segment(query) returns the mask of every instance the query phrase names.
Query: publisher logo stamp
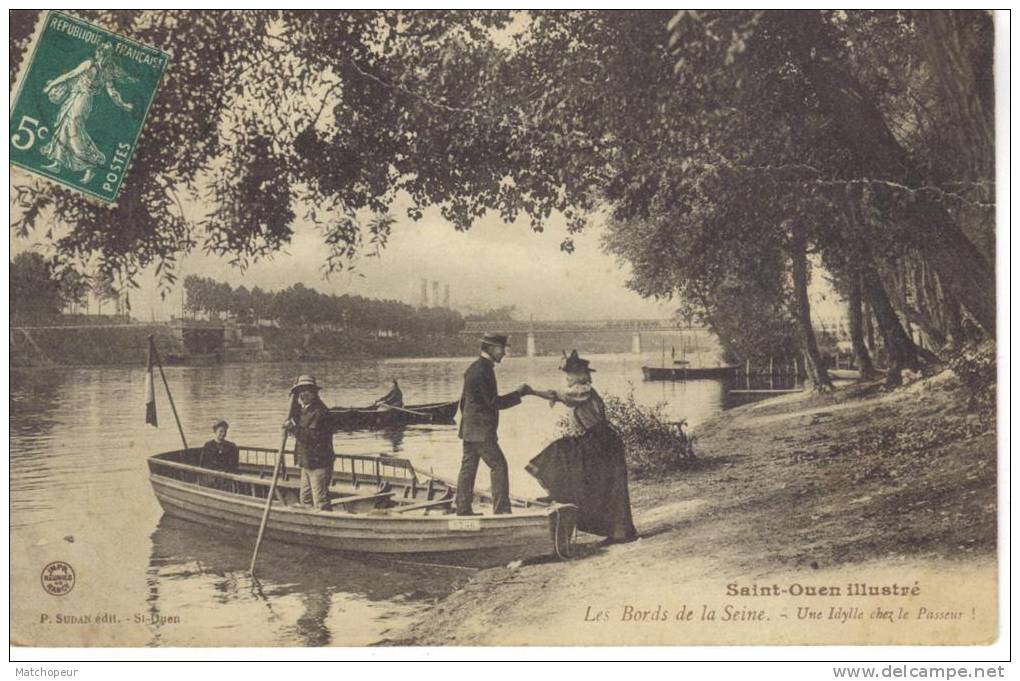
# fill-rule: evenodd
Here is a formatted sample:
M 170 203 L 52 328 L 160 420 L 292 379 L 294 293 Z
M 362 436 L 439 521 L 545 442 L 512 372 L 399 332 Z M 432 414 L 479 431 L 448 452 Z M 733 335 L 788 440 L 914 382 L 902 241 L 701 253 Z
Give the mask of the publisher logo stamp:
M 65 595 L 73 589 L 76 581 L 76 576 L 74 570 L 68 563 L 61 561 L 54 561 L 44 567 L 41 574 L 41 583 L 44 590 L 51 595 L 60 596 Z
M 109 203 L 115 202 L 133 156 L 142 127 L 169 59 L 166 53 L 116 34 L 73 16 L 54 11 L 47 14 L 17 89 L 10 120 L 10 161 L 14 165 Z

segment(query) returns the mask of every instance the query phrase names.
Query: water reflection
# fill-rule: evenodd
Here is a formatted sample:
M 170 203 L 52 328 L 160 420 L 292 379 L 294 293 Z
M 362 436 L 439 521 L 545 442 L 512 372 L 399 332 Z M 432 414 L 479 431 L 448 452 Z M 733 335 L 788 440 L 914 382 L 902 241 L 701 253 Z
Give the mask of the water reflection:
M 146 578 L 149 589 L 150 630 L 157 645 L 193 644 L 221 645 L 224 637 L 236 645 L 361 645 L 378 641 L 397 624 L 410 618 L 423 603 L 441 597 L 467 580 L 471 571 L 392 561 L 373 557 L 356 558 L 307 548 L 267 542 L 260 552 L 256 581 L 247 572 L 252 543 L 165 515 L 151 536 L 152 548 Z M 199 618 L 186 617 L 181 613 L 202 614 Z M 349 622 L 350 612 L 363 615 Z M 180 616 L 181 622 L 165 620 Z
M 393 453 L 398 453 L 402 451 L 402 445 L 404 441 L 406 428 L 402 426 L 395 426 L 382 430 L 381 433 L 382 437 L 390 443 Z

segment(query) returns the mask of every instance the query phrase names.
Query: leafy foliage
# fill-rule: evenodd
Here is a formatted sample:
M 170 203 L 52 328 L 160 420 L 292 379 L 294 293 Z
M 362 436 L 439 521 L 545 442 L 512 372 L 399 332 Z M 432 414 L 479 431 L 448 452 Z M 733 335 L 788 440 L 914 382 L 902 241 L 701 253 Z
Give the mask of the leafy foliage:
M 60 282 L 54 277 L 51 266 L 41 254 L 34 252 L 22 252 L 10 263 L 10 275 L 11 317 L 27 317 L 58 314 L 63 304 Z
M 948 366 L 959 378 L 967 394 L 971 406 L 994 408 L 996 400 L 997 368 L 994 346 L 984 343 L 970 343 L 960 347 L 949 360 Z

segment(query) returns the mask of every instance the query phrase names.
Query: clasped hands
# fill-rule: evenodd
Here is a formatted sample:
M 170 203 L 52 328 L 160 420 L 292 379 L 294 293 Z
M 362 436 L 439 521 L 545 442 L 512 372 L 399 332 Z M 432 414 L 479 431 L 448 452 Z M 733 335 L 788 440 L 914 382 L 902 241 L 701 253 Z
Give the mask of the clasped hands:
M 537 391 L 527 384 L 521 384 L 515 391 L 521 396 L 533 395 L 548 400 L 551 407 L 556 401 L 556 397 L 554 392 Z

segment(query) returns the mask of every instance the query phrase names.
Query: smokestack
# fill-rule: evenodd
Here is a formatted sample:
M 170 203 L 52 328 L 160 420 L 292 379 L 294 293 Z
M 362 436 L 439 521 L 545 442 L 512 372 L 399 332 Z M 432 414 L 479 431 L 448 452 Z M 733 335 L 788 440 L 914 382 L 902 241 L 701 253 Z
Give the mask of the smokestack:
M 443 307 L 446 309 L 450 309 L 450 285 L 447 283 L 444 290 L 444 302 Z
M 421 281 L 421 302 L 420 304 L 422 308 L 428 307 L 428 285 L 427 281 L 424 277 Z
M 432 281 L 432 290 L 433 294 L 432 301 L 434 307 L 440 307 L 439 292 L 439 281 Z

